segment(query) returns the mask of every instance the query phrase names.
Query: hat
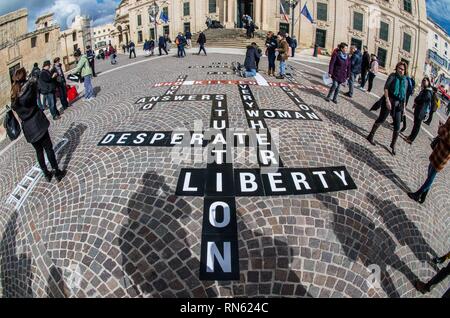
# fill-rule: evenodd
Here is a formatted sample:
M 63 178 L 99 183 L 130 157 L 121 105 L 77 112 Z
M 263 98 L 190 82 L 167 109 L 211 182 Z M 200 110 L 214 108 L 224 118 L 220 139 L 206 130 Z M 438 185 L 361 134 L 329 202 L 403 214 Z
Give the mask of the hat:
M 43 67 L 50 66 L 51 64 L 50 60 L 47 60 L 43 62 Z
M 80 51 L 76 50 L 74 53 L 74 57 L 78 57 L 81 56 Z

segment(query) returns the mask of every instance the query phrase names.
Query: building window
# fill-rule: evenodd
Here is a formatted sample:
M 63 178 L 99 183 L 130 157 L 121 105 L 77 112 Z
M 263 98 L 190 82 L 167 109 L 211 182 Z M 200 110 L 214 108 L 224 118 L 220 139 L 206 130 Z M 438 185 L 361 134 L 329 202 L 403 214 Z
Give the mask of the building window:
M 184 2 L 183 5 L 183 16 L 189 16 L 190 14 L 190 2 Z
M 328 20 L 327 15 L 327 3 L 322 3 L 318 2 L 317 5 L 317 20 L 323 21 L 327 21 Z
M 32 37 L 31 40 L 31 48 L 32 48 L 36 47 L 37 37 L 35 36 L 36 37 Z
M 209 0 L 209 13 L 216 13 L 216 8 L 217 4 L 216 2 L 218 1 L 214 0 Z
M 49 33 L 45 33 L 45 43 L 48 43 L 49 41 Z
M 74 44 L 73 47 L 75 53 L 78 49 L 78 44 Z
M 412 0 L 403 0 L 403 6 L 405 11 L 411 14 L 412 14 Z
M 76 41 L 77 40 L 77 36 L 76 32 L 73 32 L 72 35 L 72 41 Z
M 316 29 L 316 39 L 315 43 L 318 47 L 323 48 L 325 48 L 326 44 L 326 37 L 327 31 L 325 30 L 320 29 Z
M 382 48 L 378 48 L 378 53 L 377 53 L 379 65 L 384 68 L 386 66 L 387 54 L 387 50 Z
M 448 44 L 449 43 L 445 42 L 445 48 L 448 48 Z
M 435 40 L 438 40 L 439 39 L 437 34 L 435 34 Z
M 281 7 L 282 6 L 286 14 L 289 15 L 290 13 L 290 8 L 289 4 L 287 0 L 280 0 L 281 5 L 279 5 L 279 8 L 280 14 L 283 14 L 283 11 Z
M 438 43 L 435 43 L 434 47 L 435 45 L 435 48 L 438 48 Z
M 142 31 L 138 31 L 138 43 L 142 43 L 143 42 L 143 38 Z
M 137 25 L 140 26 L 142 25 L 142 16 L 141 15 L 137 15 Z M 104 31 L 105 33 L 105 30 Z
M 188 32 L 189 31 L 190 33 L 191 26 L 190 22 L 186 22 L 185 24 L 184 22 L 184 33 Z
M 154 28 L 150 28 L 150 34 L 149 32 L 150 36 L 150 39 L 155 39 L 155 29 Z
M 163 34 L 165 35 L 168 34 L 166 35 L 170 34 L 170 29 L 168 25 L 167 25 L 163 27 Z
M 353 19 L 353 29 L 359 31 L 363 31 L 364 14 L 358 12 L 354 12 Z
M 388 41 L 389 39 L 389 24 L 382 21 L 380 23 L 380 28 L 379 37 L 381 40 Z
M 412 38 L 410 34 L 404 33 L 403 38 L 403 50 L 407 52 L 411 52 L 411 46 Z
M 289 33 L 289 29 L 290 25 L 287 23 L 281 23 L 280 22 L 279 27 L 280 32 L 285 33 Z
M 353 45 L 357 48 L 359 49 L 357 50 L 362 50 L 362 40 L 356 38 L 352 38 L 351 41 L 351 45 Z

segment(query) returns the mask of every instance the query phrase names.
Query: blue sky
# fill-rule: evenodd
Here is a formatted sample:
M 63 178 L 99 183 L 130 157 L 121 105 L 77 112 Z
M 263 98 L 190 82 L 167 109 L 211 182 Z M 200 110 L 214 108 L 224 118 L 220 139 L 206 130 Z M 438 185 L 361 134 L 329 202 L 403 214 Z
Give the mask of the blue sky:
M 2 15 L 20 8 L 26 7 L 29 11 L 29 29 L 33 29 L 35 18 L 40 15 L 51 11 L 55 12 L 55 16 L 62 28 L 66 29 L 73 17 L 77 14 L 88 14 L 93 20 L 95 25 L 99 25 L 113 21 L 114 17 L 115 9 L 120 0 L 29 0 L 0 0 L 0 15 Z M 427 8 L 429 16 L 436 22 L 442 26 L 450 35 L 450 18 L 448 17 L 450 10 L 450 0 L 426 0 Z M 172 0 L 175 1 L 182 1 L 180 0 Z

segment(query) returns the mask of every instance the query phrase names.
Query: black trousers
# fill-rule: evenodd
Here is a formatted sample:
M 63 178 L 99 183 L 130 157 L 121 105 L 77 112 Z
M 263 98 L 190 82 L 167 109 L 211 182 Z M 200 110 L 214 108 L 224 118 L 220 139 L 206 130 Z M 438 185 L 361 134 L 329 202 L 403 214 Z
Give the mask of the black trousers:
M 431 124 L 432 120 L 433 120 L 433 116 L 435 112 L 434 111 L 430 111 L 428 119 L 427 118 L 426 123 Z
M 162 55 L 162 51 L 160 50 L 164 50 L 165 53 L 168 54 L 168 52 L 166 48 L 167 47 L 162 46 L 164 47 L 159 46 L 159 55 Z
M 92 70 L 94 78 L 95 76 L 96 78 L 95 67 L 95 60 L 93 60 L 89 62 L 89 64 Z
M 367 81 L 367 77 L 368 71 L 364 69 L 363 69 L 361 73 L 361 86 L 363 89 Z
M 48 159 L 51 165 L 54 170 L 59 170 L 58 168 L 58 164 L 56 158 L 53 148 L 52 142 L 49 134 L 47 130 L 45 135 L 38 141 L 33 143 L 32 144 L 36 151 L 37 159 L 40 167 L 43 172 L 48 172 L 48 169 L 46 165 L 44 154 L 44 149 L 45 151 Z
M 381 124 L 385 122 L 390 113 L 391 113 L 394 123 L 394 132 L 400 132 L 400 128 L 402 120 L 403 114 L 403 110 L 400 106 L 402 105 L 391 105 L 394 109 L 390 112 L 386 106 L 383 102 L 378 119 L 376 121 L 377 124 Z
M 373 87 L 373 83 L 376 76 L 376 75 L 370 72 L 368 74 L 368 92 L 372 92 L 371 91 Z
M 200 44 L 200 48 L 198 54 L 199 56 L 201 52 L 202 50 L 205 54 L 206 55 L 207 55 L 204 45 Z
M 412 130 L 410 134 L 409 139 L 412 141 L 414 141 L 418 135 L 419 132 L 421 127 L 422 121 L 418 116 L 414 116 L 414 122 Z
M 129 57 L 131 60 L 132 53 L 134 56 L 135 59 L 136 57 L 136 55 L 134 47 L 133 49 L 130 49 Z

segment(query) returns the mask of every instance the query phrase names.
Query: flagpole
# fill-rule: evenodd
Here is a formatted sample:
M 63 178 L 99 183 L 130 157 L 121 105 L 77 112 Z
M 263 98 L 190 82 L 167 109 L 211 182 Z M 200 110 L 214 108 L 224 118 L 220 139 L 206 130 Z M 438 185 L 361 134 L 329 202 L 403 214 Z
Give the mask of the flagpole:
M 300 53 L 301 51 L 301 18 L 302 14 L 300 11 L 299 18 L 299 25 L 298 42 L 298 46 L 300 49 Z M 302 9 L 302 2 L 303 1 L 299 0 L 299 7 L 301 11 Z

